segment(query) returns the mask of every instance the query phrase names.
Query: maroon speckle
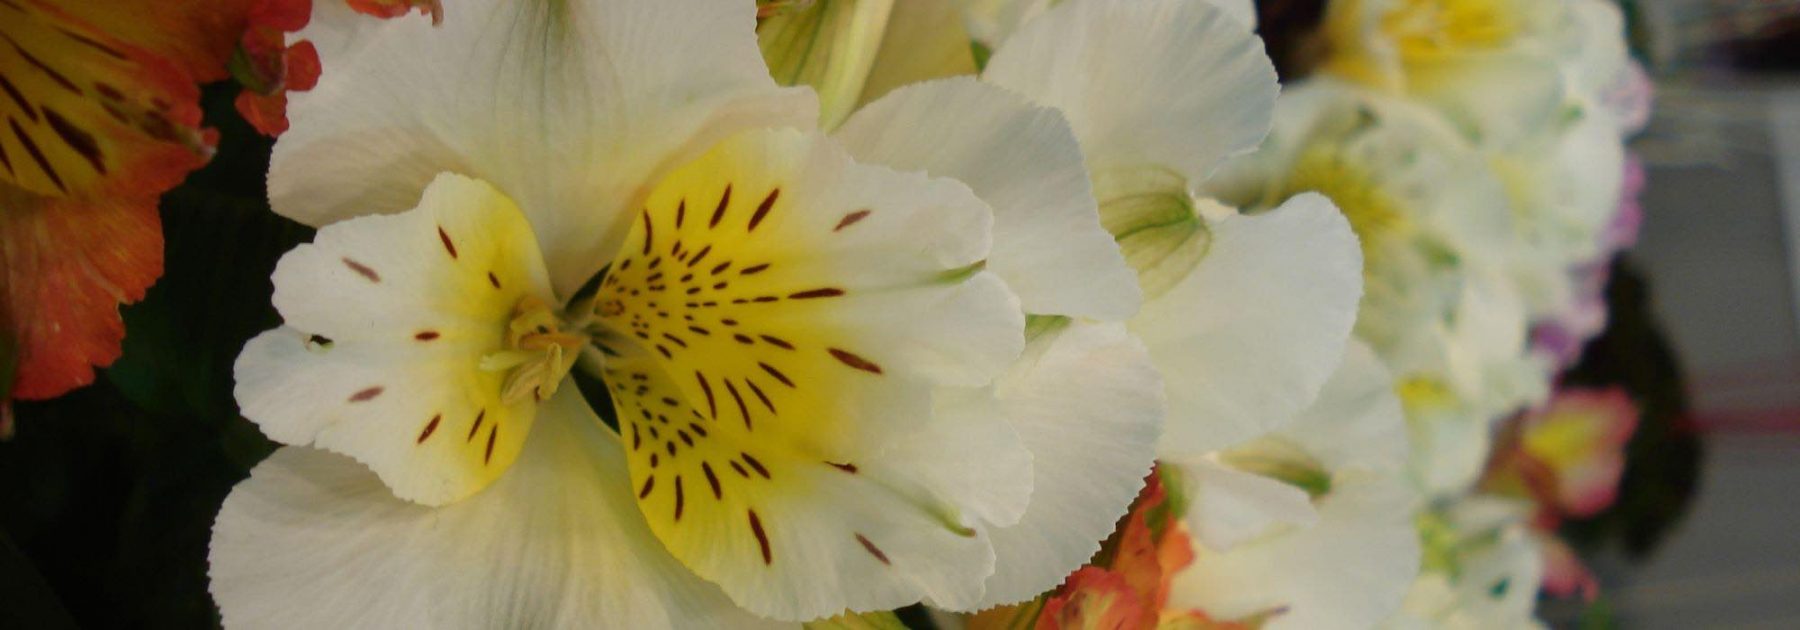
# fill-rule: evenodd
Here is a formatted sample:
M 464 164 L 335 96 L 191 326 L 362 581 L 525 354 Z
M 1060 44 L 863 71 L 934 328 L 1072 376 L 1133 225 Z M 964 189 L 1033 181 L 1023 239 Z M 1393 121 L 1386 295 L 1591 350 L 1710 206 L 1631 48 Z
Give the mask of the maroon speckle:
M 715 499 L 722 499 L 722 487 L 718 479 L 709 463 L 703 462 L 702 465 L 703 472 L 708 481 Z
M 883 373 L 882 368 L 873 362 L 850 352 L 835 348 L 829 348 L 829 353 L 835 358 L 849 367 L 878 375 Z
M 437 231 L 441 241 L 448 254 L 454 259 L 458 258 L 458 252 L 452 240 L 445 230 L 440 226 Z
M 720 222 L 728 207 L 732 190 L 732 186 L 728 184 L 725 189 L 714 213 L 709 222 L 709 228 L 714 228 Z
M 380 278 L 379 274 L 371 268 L 361 263 L 346 257 L 340 260 L 349 268 L 356 273 L 364 277 L 371 282 L 379 282 Z
M 430 420 L 416 440 L 416 444 L 421 444 L 429 438 L 434 433 L 442 418 L 442 414 L 437 414 Z
M 786 375 L 774 367 L 766 363 L 759 362 L 759 366 L 766 372 L 788 387 L 794 387 L 795 385 Z
M 771 478 L 769 471 L 763 466 L 759 460 L 747 453 L 740 453 L 746 464 L 750 465 L 757 473 L 767 479 Z
M 349 399 L 350 402 L 365 402 L 373 399 L 380 395 L 385 389 L 381 386 L 373 386 L 354 393 Z
M 763 560 L 764 558 L 765 565 L 772 564 L 772 556 L 768 538 L 764 530 L 761 522 L 754 510 L 748 510 L 748 518 L 751 529 L 759 544 Z
M 856 533 L 855 538 L 868 552 L 885 565 L 891 565 L 889 558 L 872 542 L 860 533 Z
M 845 294 L 844 290 L 837 288 L 820 288 L 794 293 L 789 295 L 789 299 L 810 299 L 843 296 Z
M 863 209 L 845 215 L 835 227 L 833 231 L 840 231 L 860 221 L 868 216 L 872 211 L 867 209 Z
M 776 188 L 761 202 L 748 223 L 747 231 L 753 231 L 761 223 L 773 206 L 780 194 L 780 189 Z

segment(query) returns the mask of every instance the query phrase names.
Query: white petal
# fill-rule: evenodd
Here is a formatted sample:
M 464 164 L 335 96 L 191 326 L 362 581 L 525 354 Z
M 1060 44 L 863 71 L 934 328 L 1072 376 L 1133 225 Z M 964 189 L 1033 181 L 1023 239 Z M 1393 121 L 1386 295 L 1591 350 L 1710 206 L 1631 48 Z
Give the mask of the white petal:
M 1277 88 L 1273 67 L 1258 38 L 1235 17 L 1202 0 L 1165 0 L 1153 2 L 1093 0 L 1062 3 L 1024 26 L 996 52 L 984 71 L 984 79 L 1014 89 L 1041 104 L 1061 109 L 1073 127 L 1092 171 L 1153 166 L 1175 170 L 1195 187 L 1229 157 L 1254 149 L 1268 130 Z
M 693 576 L 659 546 L 632 505 L 621 448 L 571 387 L 550 400 L 521 460 L 488 491 L 448 507 L 430 508 L 396 499 L 370 471 L 346 458 L 306 448 L 285 448 L 265 460 L 227 498 L 215 524 L 209 557 L 211 589 L 227 627 L 438 628 L 561 627 L 668 628 L 776 626 L 736 609 L 715 587 Z
M 976 491 L 936 496 L 946 471 L 919 471 L 937 460 L 912 461 L 905 458 L 927 445 L 903 443 L 892 449 L 899 458 L 879 453 L 847 461 L 832 460 L 772 435 L 773 430 L 740 428 L 735 417 L 711 421 L 698 410 L 678 403 L 683 394 L 651 356 L 609 356 L 605 376 L 624 427 L 639 508 L 666 547 L 696 573 L 720 585 L 737 604 L 766 617 L 800 621 L 838 614 L 895 608 L 927 599 L 959 606 L 980 596 L 983 579 L 993 571 L 994 554 L 986 538 L 959 518 L 962 513 L 983 513 L 951 502 L 984 496 Z M 963 438 L 999 440 L 952 447 L 988 450 L 996 455 L 991 464 L 1029 464 L 1029 457 L 1009 431 L 954 431 Z M 829 425 L 837 417 L 788 416 L 764 419 L 759 427 L 782 422 L 788 430 Z M 1001 473 L 1001 479 L 1028 479 L 1028 470 Z M 752 398 L 744 406 L 761 404 Z
M 452 171 L 486 179 L 520 202 L 543 244 L 557 290 L 568 295 L 598 270 L 618 246 L 647 186 L 661 173 L 737 130 L 774 124 L 812 125 L 817 109 L 810 91 L 777 89 L 763 64 L 754 37 L 753 6 L 731 0 L 641 0 L 546 2 L 446 0 L 442 25 L 423 20 L 371 20 L 336 2 L 315 2 L 315 20 L 298 36 L 319 41 L 323 76 L 314 90 L 290 94 L 291 128 L 278 142 L 270 163 L 269 194 L 276 212 L 312 225 L 408 208 L 436 172 Z
M 1227 549 L 1212 545 L 1199 549 L 1192 567 L 1176 578 L 1171 605 L 1199 607 L 1215 617 L 1239 618 L 1274 609 L 1284 610 L 1270 621 L 1270 628 L 1367 628 L 1396 612 L 1419 567 L 1420 547 L 1414 521 L 1419 501 L 1404 472 L 1408 454 L 1405 424 L 1391 377 L 1370 349 L 1359 342 L 1351 344 L 1344 361 L 1312 406 L 1285 429 L 1243 448 L 1274 453 L 1299 453 L 1330 477 L 1315 504 L 1317 520 Z M 1191 528 L 1203 534 L 1217 513 L 1203 508 L 1209 486 L 1196 484 L 1197 497 L 1187 516 Z
M 1313 457 L 1327 471 L 1355 470 L 1389 473 L 1403 471 L 1409 453 L 1404 416 L 1395 388 L 1393 377 L 1368 346 L 1359 340 L 1349 344 L 1344 361 L 1319 394 L 1316 401 L 1278 434 Z
M 985 387 L 1017 358 L 1024 345 L 1024 319 L 1016 299 L 993 273 L 978 269 L 989 248 L 990 211 L 965 185 L 853 161 L 826 136 L 787 130 L 757 130 L 728 139 L 658 183 L 595 298 L 606 330 L 604 372 L 630 444 L 633 479 L 652 529 L 677 557 L 754 612 L 792 621 L 901 606 L 927 598 L 953 606 L 974 601 L 993 566 L 992 549 L 969 519 L 1012 521 L 1030 484 L 1029 454 L 1006 426 L 943 426 L 950 418 L 929 421 L 938 389 Z M 953 439 L 979 441 L 954 447 L 986 449 L 993 459 L 950 469 L 918 470 L 938 460 L 910 456 Z M 950 478 L 979 472 L 985 464 L 1007 468 L 991 480 Z M 982 490 L 973 484 L 1003 479 L 1018 482 Z M 977 416 L 967 421 L 1004 425 L 1000 416 Z
M 516 206 L 488 184 L 445 173 L 427 189 L 417 208 L 400 214 L 357 218 L 320 229 L 313 242 L 284 255 L 274 274 L 274 303 L 287 324 L 251 340 L 235 363 L 236 396 L 244 414 L 273 439 L 291 445 L 311 445 L 350 456 L 371 467 L 400 497 L 435 505 L 466 497 L 498 477 L 517 455 L 532 424 L 535 401 L 502 401 L 503 372 L 480 369 L 481 357 L 503 349 L 505 329 L 521 299 L 553 300 L 533 235 Z
M 1054 110 L 1036 106 L 1005 90 L 964 77 L 915 84 L 898 89 L 854 114 L 836 134 L 858 160 L 962 181 L 994 209 L 994 245 L 987 267 L 999 275 L 1020 298 L 1026 312 L 1117 320 L 1133 315 L 1141 299 L 1137 284 L 1111 236 L 1102 228 L 1080 149 L 1066 121 Z
M 1318 503 L 1318 524 L 1219 553 L 1197 547 L 1195 561 L 1175 579 L 1170 598 L 1170 608 L 1198 607 L 1215 618 L 1239 618 L 1284 607 L 1265 627 L 1272 629 L 1367 629 L 1397 610 L 1420 565 L 1420 546 L 1412 521 L 1416 497 L 1399 477 L 1364 475 L 1356 479 L 1337 479 L 1332 491 Z
M 602 322 L 621 344 L 635 345 L 661 362 L 683 394 L 677 398 L 762 439 L 777 439 L 839 462 L 856 458 L 918 428 L 918 419 L 930 413 L 929 394 L 934 385 L 984 387 L 1022 352 L 1024 320 L 1016 299 L 992 273 L 974 270 L 989 246 L 990 210 L 961 183 L 854 162 L 827 137 L 788 130 L 759 130 L 735 136 L 668 176 L 651 194 L 596 297 Z
M 1135 498 L 1150 468 L 1163 414 L 1162 387 L 1142 345 L 1116 324 L 1069 323 L 1061 329 L 1042 333 L 1031 341 L 1025 358 L 998 385 L 998 393 L 1015 428 L 1032 453 L 1035 478 L 1029 506 L 1018 524 L 991 532 L 998 561 L 980 608 L 1020 601 L 1049 590 L 1093 556 Z
M 1174 460 L 1183 476 L 1185 490 L 1190 496 L 1187 522 L 1196 539 L 1206 548 L 1221 551 L 1233 549 L 1257 538 L 1281 534 L 1293 527 L 1310 527 L 1320 518 L 1305 490 L 1277 480 L 1228 468 L 1205 457 L 1192 460 Z
M 1212 223 L 1209 249 L 1194 271 L 1165 294 L 1149 302 L 1129 325 L 1143 340 L 1166 381 L 1170 411 L 1160 451 L 1166 457 L 1209 453 L 1251 439 L 1285 423 L 1313 400 L 1342 357 L 1360 297 L 1362 260 L 1356 239 L 1345 219 L 1328 200 L 1313 193 L 1296 196 L 1273 211 L 1252 215 L 1234 215 Z

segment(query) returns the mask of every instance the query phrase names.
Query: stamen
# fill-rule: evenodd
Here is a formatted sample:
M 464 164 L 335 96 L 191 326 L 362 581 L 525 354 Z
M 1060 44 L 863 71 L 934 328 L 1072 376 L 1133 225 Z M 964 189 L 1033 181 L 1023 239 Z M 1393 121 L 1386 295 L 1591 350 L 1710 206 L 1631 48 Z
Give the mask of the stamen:
M 515 307 L 505 340 L 505 348 L 482 357 L 479 367 L 489 371 L 508 371 L 502 390 L 502 401 L 512 403 L 529 399 L 542 400 L 553 395 L 572 367 L 589 338 L 586 334 L 565 331 L 565 324 L 544 301 L 534 297 L 525 297 Z

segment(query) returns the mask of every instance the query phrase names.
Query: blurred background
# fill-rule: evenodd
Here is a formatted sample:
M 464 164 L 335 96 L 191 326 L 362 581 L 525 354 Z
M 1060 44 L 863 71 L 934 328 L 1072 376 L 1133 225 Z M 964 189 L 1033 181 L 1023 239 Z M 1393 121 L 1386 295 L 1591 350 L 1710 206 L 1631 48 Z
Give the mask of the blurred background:
M 1605 546 L 1593 561 L 1619 624 L 1631 628 L 1800 628 L 1800 462 L 1800 3 L 1789 0 L 1648 0 L 1627 4 L 1635 43 L 1659 84 L 1650 128 L 1631 147 L 1649 167 L 1641 241 L 1621 262 L 1636 272 L 1645 317 L 1665 340 L 1685 385 L 1687 407 L 1678 421 L 1691 427 L 1700 442 L 1694 492 L 1684 518 L 1676 517 L 1658 544 L 1633 550 L 1629 544 Z M 1560 626 L 1573 618 L 1569 607 L 1549 606 L 1545 618 Z M 1634 462 L 1627 479 L 1651 466 L 1675 466 L 1675 462 Z M 1632 317 L 1626 304 L 1614 320 Z

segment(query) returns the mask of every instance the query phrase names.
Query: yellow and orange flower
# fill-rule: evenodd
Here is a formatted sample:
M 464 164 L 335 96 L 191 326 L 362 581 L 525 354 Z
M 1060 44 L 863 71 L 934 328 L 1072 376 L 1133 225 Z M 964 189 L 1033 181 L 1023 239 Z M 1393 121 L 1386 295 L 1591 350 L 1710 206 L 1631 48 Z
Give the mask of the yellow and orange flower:
M 1573 550 L 1555 534 L 1563 519 L 1593 517 L 1615 502 L 1625 463 L 1625 448 L 1637 425 L 1640 412 L 1627 393 L 1618 387 L 1602 389 L 1569 389 L 1558 392 L 1545 408 L 1521 418 L 1510 428 L 1495 455 L 1483 483 L 1487 491 L 1529 500 L 1536 507 L 1531 525 L 1544 566 L 1543 590 L 1555 596 L 1579 595 L 1591 601 L 1597 594 L 1597 581 Z
M 1564 517 L 1584 518 L 1596 515 L 1614 502 L 1624 466 L 1624 449 L 1636 427 L 1639 411 L 1626 392 L 1616 387 L 1605 389 L 1569 389 L 1558 392 L 1545 408 L 1523 418 L 1497 451 L 1484 485 L 1495 492 L 1534 500 L 1538 507 L 1537 522 L 1552 529 Z
M 1254 630 L 1278 610 L 1241 620 L 1217 620 L 1198 609 L 1169 609 L 1167 604 L 1173 578 L 1195 560 L 1191 537 L 1181 519 L 1180 508 L 1169 500 L 1161 469 L 1152 471 L 1119 530 L 1092 562 L 1076 571 L 1036 606 L 1030 603 L 985 611 L 970 620 L 969 628 L 977 630 L 1015 627 L 1035 612 L 1034 627 L 1038 630 Z
M 140 299 L 162 269 L 162 238 L 156 208 L 157 198 L 208 159 L 214 135 L 201 128 L 198 82 L 221 78 L 244 14 L 232 3 L 195 0 L 150 6 L 123 0 L 88 2 L 0 1 L 0 113 L 6 120 L 0 136 L 0 316 L 7 351 L 0 361 L 13 370 L 0 386 L 0 400 L 50 398 L 92 381 L 94 365 L 107 365 L 118 356 L 124 332 L 117 305 Z

